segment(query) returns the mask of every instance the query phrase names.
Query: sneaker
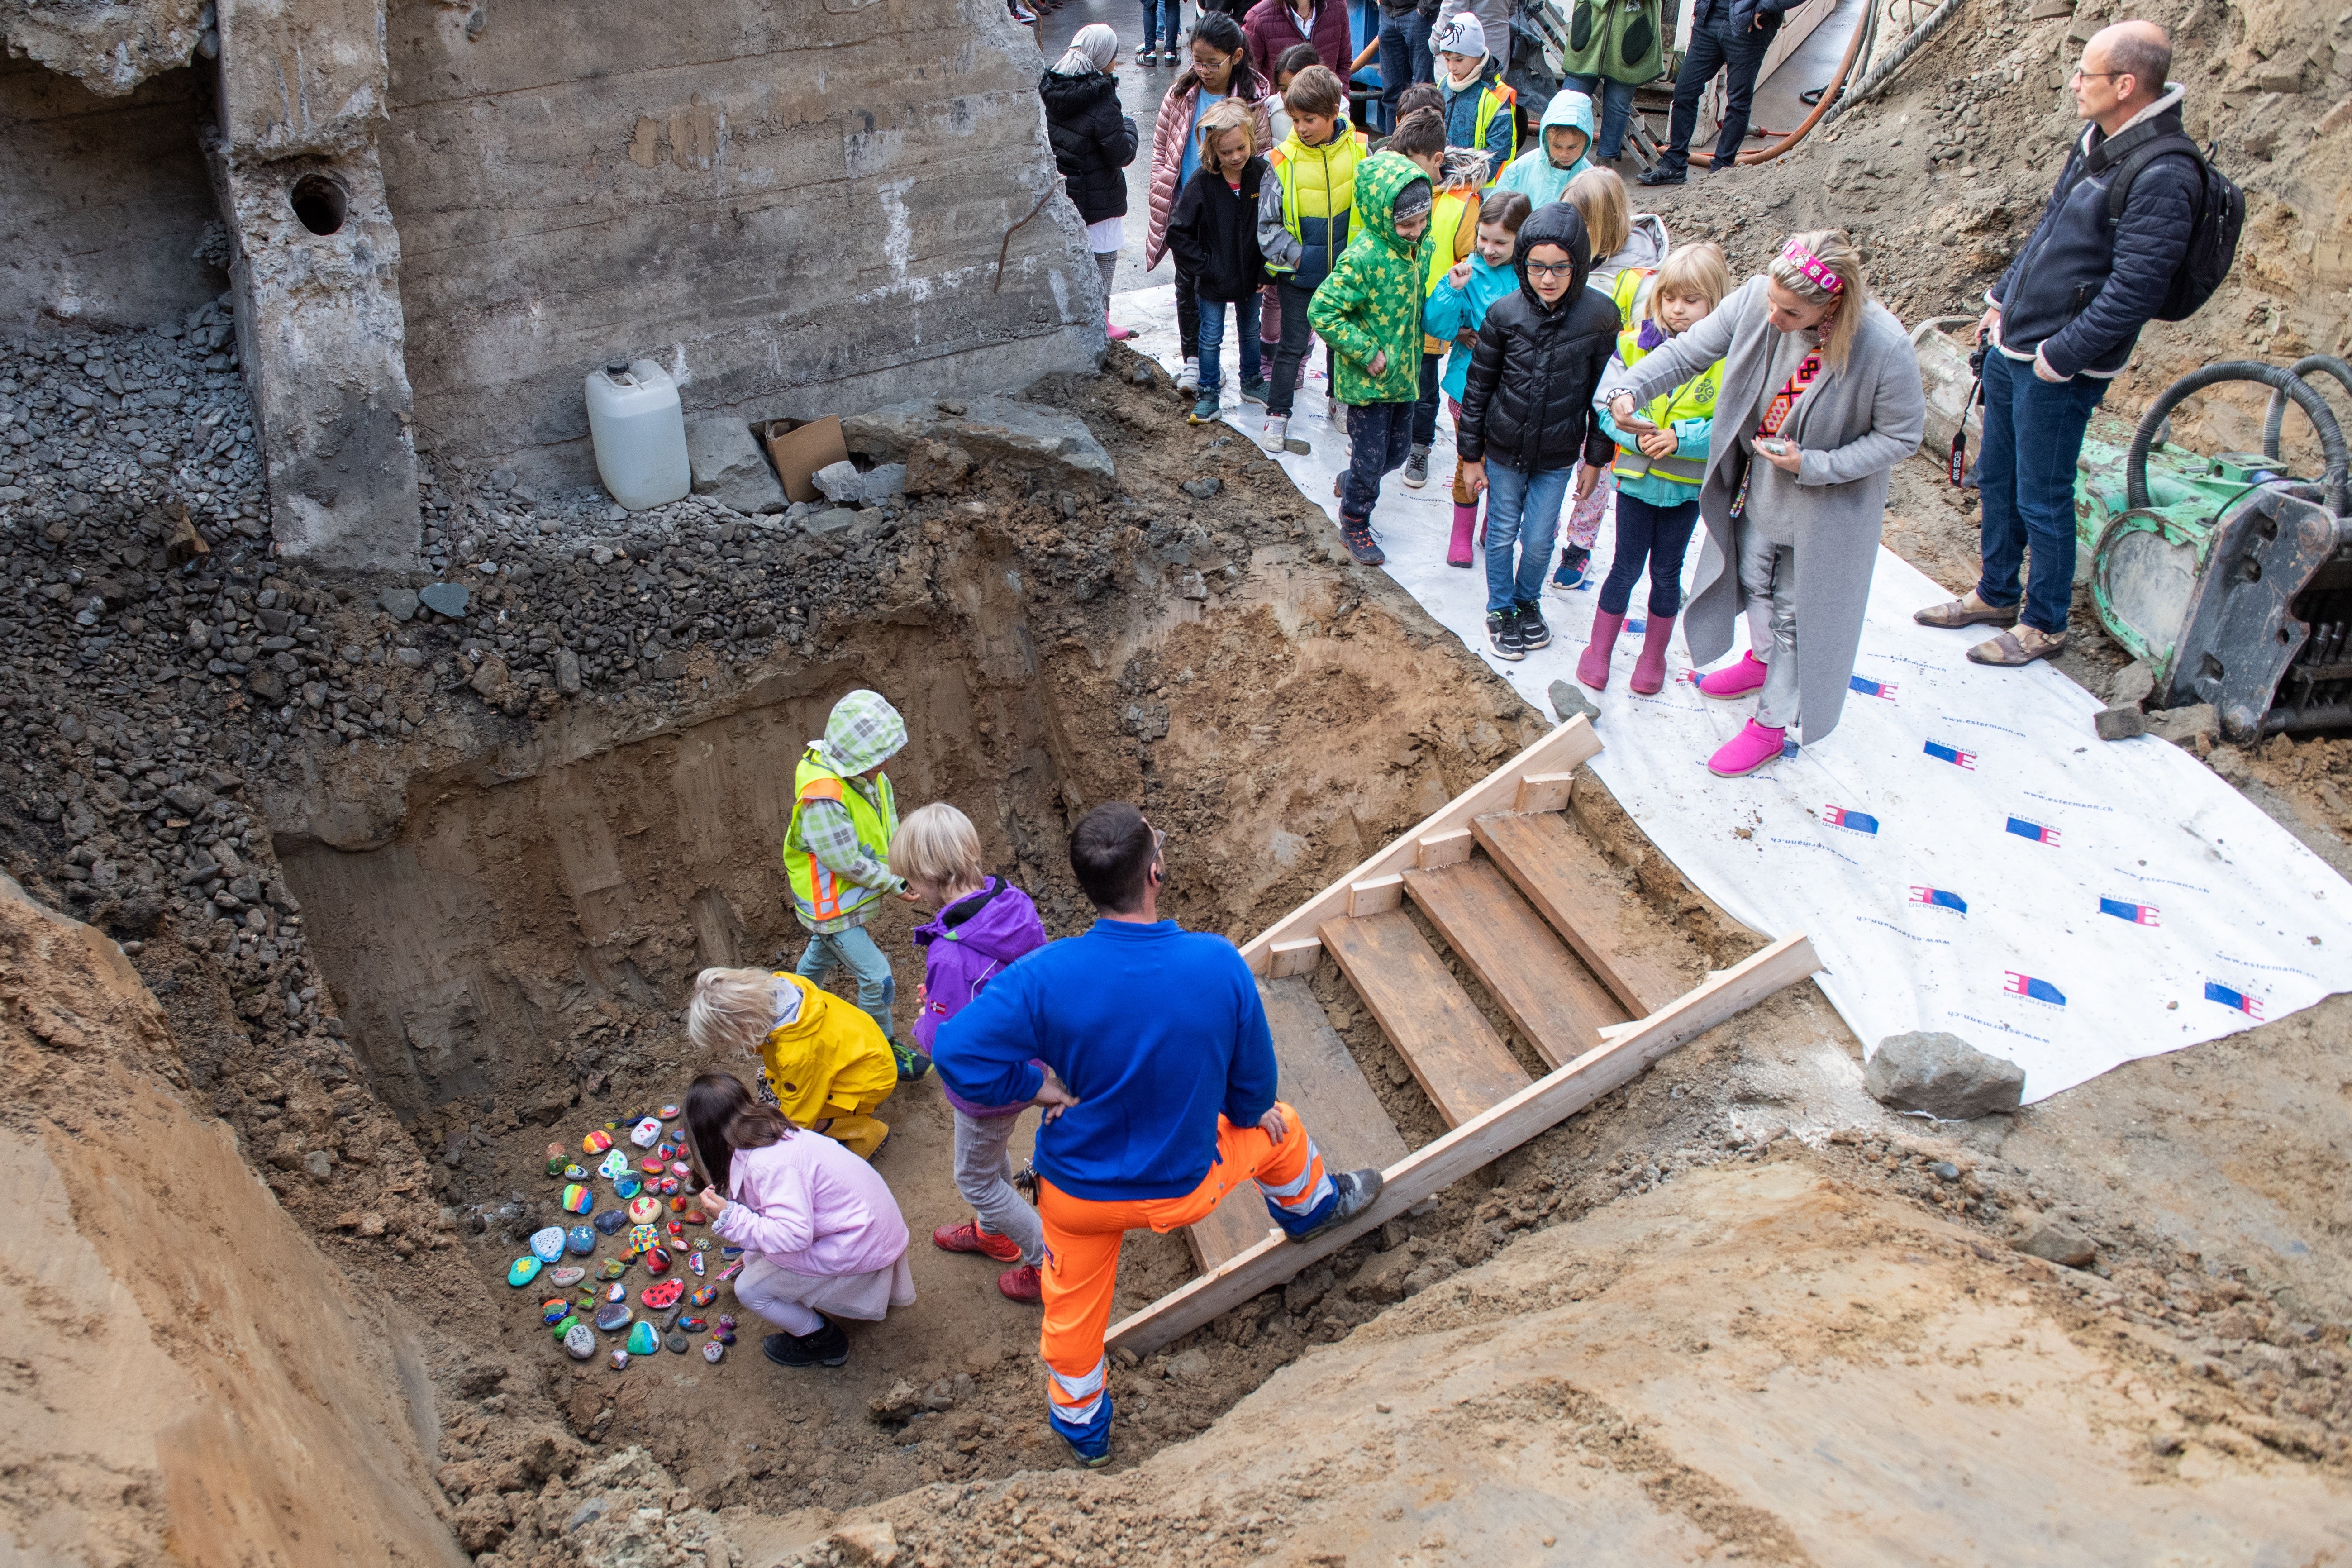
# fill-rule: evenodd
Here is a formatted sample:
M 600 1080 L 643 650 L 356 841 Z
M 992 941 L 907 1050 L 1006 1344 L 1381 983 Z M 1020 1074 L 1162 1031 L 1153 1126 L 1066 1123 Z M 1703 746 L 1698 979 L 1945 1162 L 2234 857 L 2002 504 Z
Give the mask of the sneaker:
M 780 1332 L 762 1339 L 762 1352 L 768 1359 L 780 1366 L 796 1368 L 815 1366 L 838 1367 L 845 1363 L 849 1354 L 845 1333 L 838 1324 L 827 1320 L 820 1330 L 803 1336 Z
M 1590 550 L 1571 546 L 1563 547 L 1561 558 L 1548 584 L 1549 590 L 1558 594 L 1572 593 L 1581 588 L 1587 579 L 1591 557 Z
M 1687 183 L 1687 174 L 1685 170 L 1668 171 L 1663 163 L 1641 174 L 1637 178 L 1637 183 L 1646 188 L 1673 184 L 1682 184 Z
M 1260 434 L 1260 444 L 1269 454 L 1279 454 L 1285 450 L 1287 443 L 1288 416 L 1269 414 L 1265 419 Z
M 1349 523 L 1342 519 L 1340 529 L 1343 541 L 1356 563 L 1370 566 L 1380 566 L 1385 564 L 1385 555 L 1372 536 L 1368 522 Z
M 1338 1174 L 1331 1178 L 1337 1199 L 1328 1215 L 1319 1223 L 1307 1231 L 1287 1234 L 1291 1242 L 1305 1242 L 1353 1218 L 1370 1205 L 1382 1190 L 1385 1179 L 1378 1169 L 1365 1168 Z
M 1200 394 L 1188 416 L 1188 422 L 1193 425 L 1217 424 L 1221 416 L 1220 395 L 1217 391 L 1203 389 Z
M 975 1218 L 950 1226 L 940 1226 L 934 1230 L 933 1242 L 939 1248 L 951 1252 L 978 1254 L 1003 1262 L 1017 1262 L 1021 1257 L 1019 1246 L 1010 1237 L 988 1232 L 980 1227 Z
M 1036 1266 L 1024 1264 L 1001 1273 L 996 1283 L 1000 1292 L 1009 1300 L 1026 1304 L 1036 1304 L 1042 1301 L 1041 1268 Z
M 1199 391 L 1200 367 L 1198 358 L 1186 358 L 1176 382 L 1176 389 L 1181 395 L 1196 395 Z
M 898 1077 L 901 1082 L 918 1081 L 929 1071 L 932 1066 L 931 1059 L 919 1051 L 894 1039 L 887 1041 L 897 1066 Z
M 1520 639 L 1518 612 L 1514 608 L 1487 612 L 1486 626 L 1490 641 L 1497 656 L 1507 660 L 1516 662 L 1525 658 L 1525 650 Z
M 1416 443 L 1411 448 L 1402 470 L 1402 483 L 1406 488 L 1417 489 L 1425 487 L 1428 478 L 1429 447 Z
M 1253 380 L 1244 380 L 1240 384 L 1240 395 L 1244 402 L 1264 405 L 1267 401 L 1271 384 L 1266 377 L 1262 376 Z
M 1517 606 L 1519 637 L 1523 649 L 1530 652 L 1548 647 L 1552 638 L 1550 630 L 1540 616 L 1538 606 L 1532 603 L 1523 603 Z

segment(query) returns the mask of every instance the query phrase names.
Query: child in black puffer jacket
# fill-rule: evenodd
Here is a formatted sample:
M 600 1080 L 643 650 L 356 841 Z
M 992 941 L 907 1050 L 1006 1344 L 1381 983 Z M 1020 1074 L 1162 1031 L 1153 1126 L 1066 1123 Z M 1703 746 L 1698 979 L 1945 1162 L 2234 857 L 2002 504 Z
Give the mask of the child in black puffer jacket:
M 1069 48 L 1040 80 L 1050 144 L 1071 198 L 1087 229 L 1088 246 L 1099 268 L 1108 305 L 1118 257 L 1123 246 L 1123 219 L 1127 210 L 1127 184 L 1123 170 L 1134 161 L 1139 143 L 1134 121 L 1120 111 L 1114 68 L 1118 45 L 1117 34 L 1106 24 L 1092 24 L 1078 29 Z M 1115 341 L 1133 336 L 1129 331 L 1108 323 L 1108 331 Z
M 1200 314 L 1198 392 L 1189 420 L 1195 424 L 1213 423 L 1221 417 L 1222 344 L 1228 309 L 1235 314 L 1240 344 L 1243 398 L 1263 403 L 1267 392 L 1262 371 L 1258 291 L 1268 279 L 1256 229 L 1262 182 L 1272 177 L 1266 161 L 1257 153 L 1252 117 L 1244 105 L 1229 99 L 1212 107 L 1199 127 L 1200 165 L 1179 196 L 1167 228 L 1168 246 L 1180 266 L 1195 279 Z
M 1573 206 L 1556 203 L 1537 209 L 1519 229 L 1513 258 L 1521 287 L 1494 302 L 1478 331 L 1457 419 L 1456 444 L 1465 479 L 1489 493 L 1486 535 L 1487 629 L 1496 654 L 1513 662 L 1551 640 L 1537 600 L 1572 474 L 1580 457 L 1587 466 L 1580 486 L 1588 491 L 1613 454 L 1613 444 L 1592 416 L 1591 399 L 1613 352 L 1620 320 L 1612 300 L 1585 286 L 1591 261 L 1588 234 Z

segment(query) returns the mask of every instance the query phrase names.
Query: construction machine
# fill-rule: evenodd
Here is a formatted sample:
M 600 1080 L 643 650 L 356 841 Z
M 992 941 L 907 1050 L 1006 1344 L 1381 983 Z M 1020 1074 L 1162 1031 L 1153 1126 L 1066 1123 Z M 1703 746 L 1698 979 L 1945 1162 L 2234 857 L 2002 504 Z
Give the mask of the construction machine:
M 2338 419 L 2308 377 L 2326 374 L 2352 393 L 2352 363 L 2315 354 L 2288 368 L 2249 361 L 2214 363 L 2179 379 L 2151 402 L 2134 427 L 2113 416 L 2095 417 L 2078 458 L 2075 489 L 2077 573 L 2106 632 L 2152 673 L 2151 710 L 2211 703 L 2226 737 L 2242 744 L 2273 732 L 2352 727 L 2352 494 L 2347 494 L 2347 450 Z M 1981 435 L 1969 355 L 1973 318 L 1945 318 L 1925 323 L 1914 332 L 1929 401 L 1929 443 L 1948 455 L 1956 430 L 1966 428 L 1969 451 Z M 2169 440 L 2169 414 L 2189 395 L 2228 382 L 2252 382 L 2271 389 L 2261 452 L 2200 453 Z M 2322 473 L 2315 479 L 2295 474 L 2280 455 L 2281 432 L 2290 404 L 2308 417 L 2322 444 Z

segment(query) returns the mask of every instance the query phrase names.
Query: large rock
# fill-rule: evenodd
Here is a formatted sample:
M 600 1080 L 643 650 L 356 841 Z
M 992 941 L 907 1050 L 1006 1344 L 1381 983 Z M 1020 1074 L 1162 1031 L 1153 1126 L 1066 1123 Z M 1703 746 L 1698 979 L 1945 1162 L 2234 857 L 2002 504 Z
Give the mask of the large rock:
M 890 405 L 843 419 L 844 437 L 852 454 L 877 463 L 905 463 L 919 442 L 929 441 L 960 448 L 982 468 L 1003 465 L 1021 470 L 1043 469 L 1056 482 L 1108 493 L 1116 482 L 1115 468 L 1108 453 L 1081 420 L 1070 415 L 1001 397 L 978 395 L 960 402 L 912 402 Z
M 782 510 L 786 502 L 782 485 L 761 453 L 744 419 L 709 414 L 687 420 L 687 437 L 692 491 L 740 513 Z
M 1984 1054 L 1953 1034 L 1938 1032 L 1915 1032 L 1885 1037 L 1871 1057 L 1865 1070 L 1865 1088 L 1875 1099 L 1895 1110 L 1922 1111 L 1942 1120 L 1966 1120 L 2020 1107 L 2025 1074 L 2013 1062 Z
M 2096 1248 L 2093 1239 L 2064 1221 L 2045 1219 L 2011 1243 L 2014 1249 L 2061 1266 L 2084 1269 L 2095 1261 Z

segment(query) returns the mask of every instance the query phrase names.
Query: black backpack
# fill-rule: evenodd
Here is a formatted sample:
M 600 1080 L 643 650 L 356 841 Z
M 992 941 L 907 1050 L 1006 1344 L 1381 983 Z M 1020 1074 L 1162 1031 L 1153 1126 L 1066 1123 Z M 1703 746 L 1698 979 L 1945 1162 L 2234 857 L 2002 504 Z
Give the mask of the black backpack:
M 2212 164 L 2210 145 L 2201 151 L 2187 135 L 2174 134 L 2156 138 L 2129 153 L 2108 186 L 2107 211 L 2110 226 L 2121 220 L 2132 184 L 2141 171 L 2158 157 L 2185 153 L 2197 164 L 2200 184 L 2191 237 L 2155 319 L 2166 321 L 2184 321 L 2213 296 L 2232 266 L 2243 224 L 2245 209 L 2243 192 Z

